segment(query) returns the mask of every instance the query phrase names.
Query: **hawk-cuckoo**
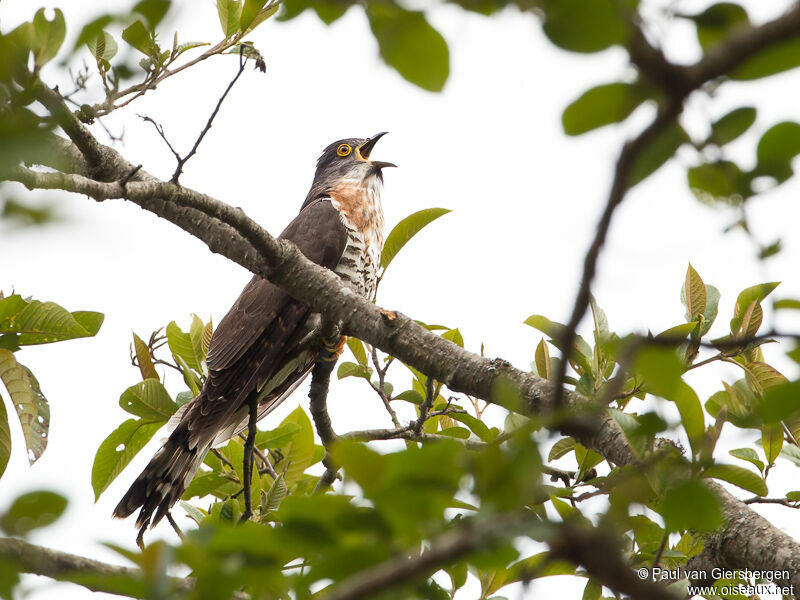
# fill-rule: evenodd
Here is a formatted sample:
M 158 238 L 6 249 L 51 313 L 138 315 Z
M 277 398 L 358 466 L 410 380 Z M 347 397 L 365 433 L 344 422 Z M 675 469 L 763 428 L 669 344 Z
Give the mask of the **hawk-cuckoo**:
M 125 518 L 141 507 L 136 523 L 138 528 L 156 524 L 182 495 L 210 448 L 223 443 L 247 428 L 251 408 L 257 400 L 257 419 L 264 417 L 292 393 L 311 370 L 322 343 L 320 315 L 265 279 L 254 275 L 214 333 L 207 356 L 208 375 L 201 393 L 172 418 L 173 432 L 114 509 L 114 517 Z M 382 168 L 394 165 L 369 159 L 371 151 L 384 132 L 367 139 L 348 139 L 337 141 L 326 148 L 319 159 L 312 186 L 298 215 L 279 237 L 294 242 L 307 258 L 337 273 L 351 288 L 370 299 L 374 298 L 383 240 L 383 216 L 380 199 Z

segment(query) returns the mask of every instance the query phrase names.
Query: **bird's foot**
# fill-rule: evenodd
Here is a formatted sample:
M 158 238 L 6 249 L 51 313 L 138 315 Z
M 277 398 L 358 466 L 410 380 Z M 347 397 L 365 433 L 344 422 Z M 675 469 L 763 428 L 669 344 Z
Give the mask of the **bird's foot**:
M 326 361 L 336 361 L 343 352 L 346 340 L 346 336 L 342 336 L 336 341 L 332 341 L 326 338 L 322 337 L 322 348 L 320 352 L 319 359 Z

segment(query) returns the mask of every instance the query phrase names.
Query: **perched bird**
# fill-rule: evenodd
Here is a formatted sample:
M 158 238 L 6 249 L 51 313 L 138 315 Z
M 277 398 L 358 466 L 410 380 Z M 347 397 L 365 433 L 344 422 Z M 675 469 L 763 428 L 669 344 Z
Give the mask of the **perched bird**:
M 112 514 L 123 519 L 141 508 L 135 525 L 140 528 L 157 524 L 183 494 L 210 448 L 222 444 L 248 427 L 251 406 L 257 406 L 257 419 L 263 418 L 291 394 L 309 373 L 323 344 L 321 316 L 264 278 L 254 276 L 214 332 L 207 355 L 208 375 L 201 393 L 176 413 L 171 420 L 174 429 L 168 439 L 122 498 Z M 396 165 L 370 160 L 370 153 L 384 132 L 365 139 L 343 139 L 328 146 L 319 158 L 313 183 L 298 215 L 279 237 L 292 241 L 308 259 L 335 272 L 356 292 L 374 300 L 383 241 L 384 220 L 380 198 L 383 168 Z

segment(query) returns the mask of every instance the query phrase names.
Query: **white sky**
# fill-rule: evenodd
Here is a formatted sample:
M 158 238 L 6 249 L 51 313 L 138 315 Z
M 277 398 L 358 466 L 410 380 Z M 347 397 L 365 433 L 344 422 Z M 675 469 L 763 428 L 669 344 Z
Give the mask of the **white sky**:
M 355 8 L 330 28 L 309 12 L 289 23 L 268 22 L 251 37 L 267 60 L 267 75 L 248 70 L 235 87 L 196 156 L 188 163 L 181 183 L 242 208 L 275 235 L 294 217 L 306 194 L 319 151 L 334 139 L 389 131 L 374 153 L 401 166 L 385 172 L 384 206 L 389 226 L 416 210 L 437 205 L 453 209 L 405 248 L 381 286 L 378 303 L 420 319 L 460 327 L 469 348 L 507 359 L 525 369 L 541 336 L 521 322 L 534 312 L 562 322 L 569 318 L 584 253 L 605 200 L 619 144 L 651 118 L 653 107 L 639 108 L 628 124 L 569 139 L 560 130 L 562 108 L 590 86 L 631 77 L 624 52 L 616 49 L 593 55 L 570 54 L 554 48 L 543 35 L 535 16 L 510 10 L 489 19 L 449 6 L 437 6 L 428 16 L 450 44 L 451 75 L 443 94 L 432 94 L 413 87 L 381 62 L 362 10 Z M 0 486 L 0 510 L 22 491 L 53 488 L 71 499 L 66 516 L 32 540 L 52 547 L 115 562 L 122 560 L 99 544 L 104 541 L 133 545 L 133 523 L 110 520 L 112 507 L 155 450 L 153 441 L 94 504 L 90 480 L 91 465 L 99 443 L 128 416 L 117 405 L 120 393 L 139 379 L 128 358 L 131 329 L 143 336 L 174 319 L 186 327 L 193 312 L 218 323 L 250 275 L 180 230 L 133 205 L 113 200 L 101 205 L 74 195 L 35 193 L 36 198 L 57 203 L 67 222 L 33 230 L 0 230 L 0 288 L 78 309 L 104 311 L 107 320 L 97 338 L 23 349 L 18 356 L 38 377 L 52 409 L 49 447 L 40 461 L 29 469 L 18 427 L 11 425 L 14 451 Z M 722 336 L 739 290 L 761 281 L 783 280 L 775 295 L 800 297 L 797 183 L 793 181 L 753 201 L 750 216 L 755 234 L 765 242 L 782 236 L 784 252 L 763 264 L 755 261 L 753 244 L 741 233 L 720 234 L 735 215 L 701 206 L 686 189 L 685 168 L 694 160 L 691 152 L 685 152 L 633 191 L 616 215 L 593 292 L 616 332 L 662 330 L 683 320 L 679 294 L 688 261 L 723 294 L 715 332 Z M 105 121 L 114 133 L 125 132 L 121 153 L 157 176 L 170 177 L 174 160 L 154 131 L 135 116 L 143 113 L 162 123 L 174 147 L 187 152 L 236 69 L 235 57 L 222 57 L 187 71 Z M 754 129 L 729 148 L 745 167 L 753 164 L 758 136 L 778 121 L 798 118 L 796 100 L 800 76 L 796 73 L 752 83 L 725 85 L 717 97 L 694 95 L 684 122 L 692 134 L 702 137 L 711 120 L 738 106 L 754 104 L 760 110 Z M 330 407 L 336 431 L 390 425 L 378 401 L 353 380 L 333 383 Z M 218 40 L 219 27 L 212 2 L 182 3 L 162 38 L 170 40 L 174 23 L 180 23 L 181 40 Z M 671 58 L 687 62 L 700 55 L 689 24 L 677 22 L 653 30 Z M 740 375 L 730 366 L 691 377 L 703 399 Z M 99 10 L 89 1 L 65 0 L 69 41 Z M 584 583 L 558 577 L 535 583 L 517 598 L 556 592 L 577 596 Z M 86 590 L 31 578 L 34 599 L 86 597 Z M 0 6 L 3 31 L 32 16 L 35 7 L 24 0 L 4 0 Z M 800 536 L 796 513 L 781 507 L 756 508 L 780 528 Z M 772 496 L 782 496 L 796 478 L 794 467 L 780 467 L 770 478 Z M 745 2 L 757 22 L 777 15 L 788 2 L 763 3 Z M 766 356 L 789 377 L 798 373 L 781 355 L 789 347 L 765 347 Z M 307 397 L 303 387 L 265 425 L 270 428 Z M 725 449 L 753 443 L 756 431 L 726 441 Z M 707 2 L 676 2 L 682 11 L 691 12 Z M 60 83 L 55 64 L 43 73 L 49 83 Z M 655 16 L 666 2 L 649 2 L 646 13 Z M 798 331 L 799 322 L 786 319 L 778 324 Z M 25 190 L 4 186 L 3 193 L 22 196 Z M 155 535 L 172 535 L 162 527 Z

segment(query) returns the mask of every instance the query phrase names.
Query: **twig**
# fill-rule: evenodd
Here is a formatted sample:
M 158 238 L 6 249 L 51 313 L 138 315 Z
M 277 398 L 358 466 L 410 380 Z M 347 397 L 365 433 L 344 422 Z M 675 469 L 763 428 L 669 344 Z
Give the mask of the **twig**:
M 775 498 L 754 497 L 743 500 L 743 504 L 777 504 L 796 509 L 800 507 L 800 501 L 792 500 L 785 498 Z
M 144 121 L 151 123 L 154 127 L 159 135 L 175 158 L 180 164 L 181 159 L 180 155 L 174 148 L 167 137 L 164 131 L 163 126 L 158 123 L 153 119 L 146 115 L 138 114 L 136 115 Z
M 419 434 L 425 422 L 428 418 L 428 414 L 433 405 L 434 399 L 434 381 L 431 376 L 427 376 L 426 381 L 426 394 L 423 402 L 420 406 L 419 413 L 419 417 L 413 424 L 413 428 L 415 433 Z
M 268 458 L 255 444 L 253 447 L 253 451 L 256 457 L 260 460 L 262 467 L 259 471 L 259 475 L 266 474 L 270 475 L 273 479 L 277 479 L 277 474 L 274 469 Z M 244 433 L 240 433 L 239 438 L 246 442 L 248 437 Z
M 608 233 L 614 212 L 623 199 L 630 186 L 629 180 L 636 158 L 658 134 L 678 116 L 682 107 L 682 102 L 672 101 L 661 107 L 655 119 L 634 139 L 624 144 L 617 161 L 614 177 L 605 209 L 597 226 L 595 236 L 584 258 L 583 272 L 570 319 L 560 337 L 560 346 L 564 349 L 562 359 L 558 364 L 555 379 L 556 390 L 555 403 L 558 408 L 562 405 L 564 396 L 563 385 L 576 336 L 576 330 L 589 304 L 591 284 L 594 278 L 598 258 Z
M 220 461 L 231 469 L 235 472 L 235 468 L 233 464 L 218 450 L 212 448 L 211 451 Z
M 400 427 L 400 423 L 394 410 L 390 404 L 390 400 L 385 391 L 385 377 L 389 367 L 394 359 L 390 357 L 385 366 L 381 368 L 377 350 L 374 346 L 370 346 L 371 350 L 371 356 L 374 367 L 378 376 L 378 385 L 376 386 L 370 380 L 370 386 L 374 389 L 381 399 L 395 427 Z
M 182 531 L 175 521 L 172 516 L 171 511 L 167 511 L 166 516 L 169 523 L 180 539 L 183 541 L 185 537 Z
M 653 562 L 653 569 L 659 566 L 663 553 L 666 547 L 667 543 L 669 539 L 669 534 L 666 530 L 662 537 L 660 544 Z
M 433 442 L 445 440 L 454 441 L 459 443 L 472 450 L 479 450 L 487 447 L 487 443 L 478 440 L 456 438 L 444 435 L 416 431 L 414 423 L 397 429 L 378 429 L 353 431 L 340 435 L 337 439 L 356 441 L 381 441 L 397 439 L 401 439 L 420 442 Z
M 249 404 L 249 412 L 248 431 L 243 455 L 243 476 L 242 487 L 244 494 L 245 508 L 239 520 L 240 523 L 248 521 L 253 514 L 251 492 L 254 458 L 255 439 L 256 439 L 258 415 L 258 398 L 254 395 Z
M 208 120 L 204 128 L 201 132 L 190 151 L 185 157 L 181 158 L 173 151 L 178 161 L 177 167 L 171 178 L 172 183 L 177 183 L 186 162 L 193 157 L 203 139 L 210 129 L 215 118 L 220 109 L 222 104 L 236 82 L 243 72 L 246 64 L 246 59 L 243 55 L 243 47 L 240 47 L 239 64 L 239 69 L 221 96 L 214 110 Z

